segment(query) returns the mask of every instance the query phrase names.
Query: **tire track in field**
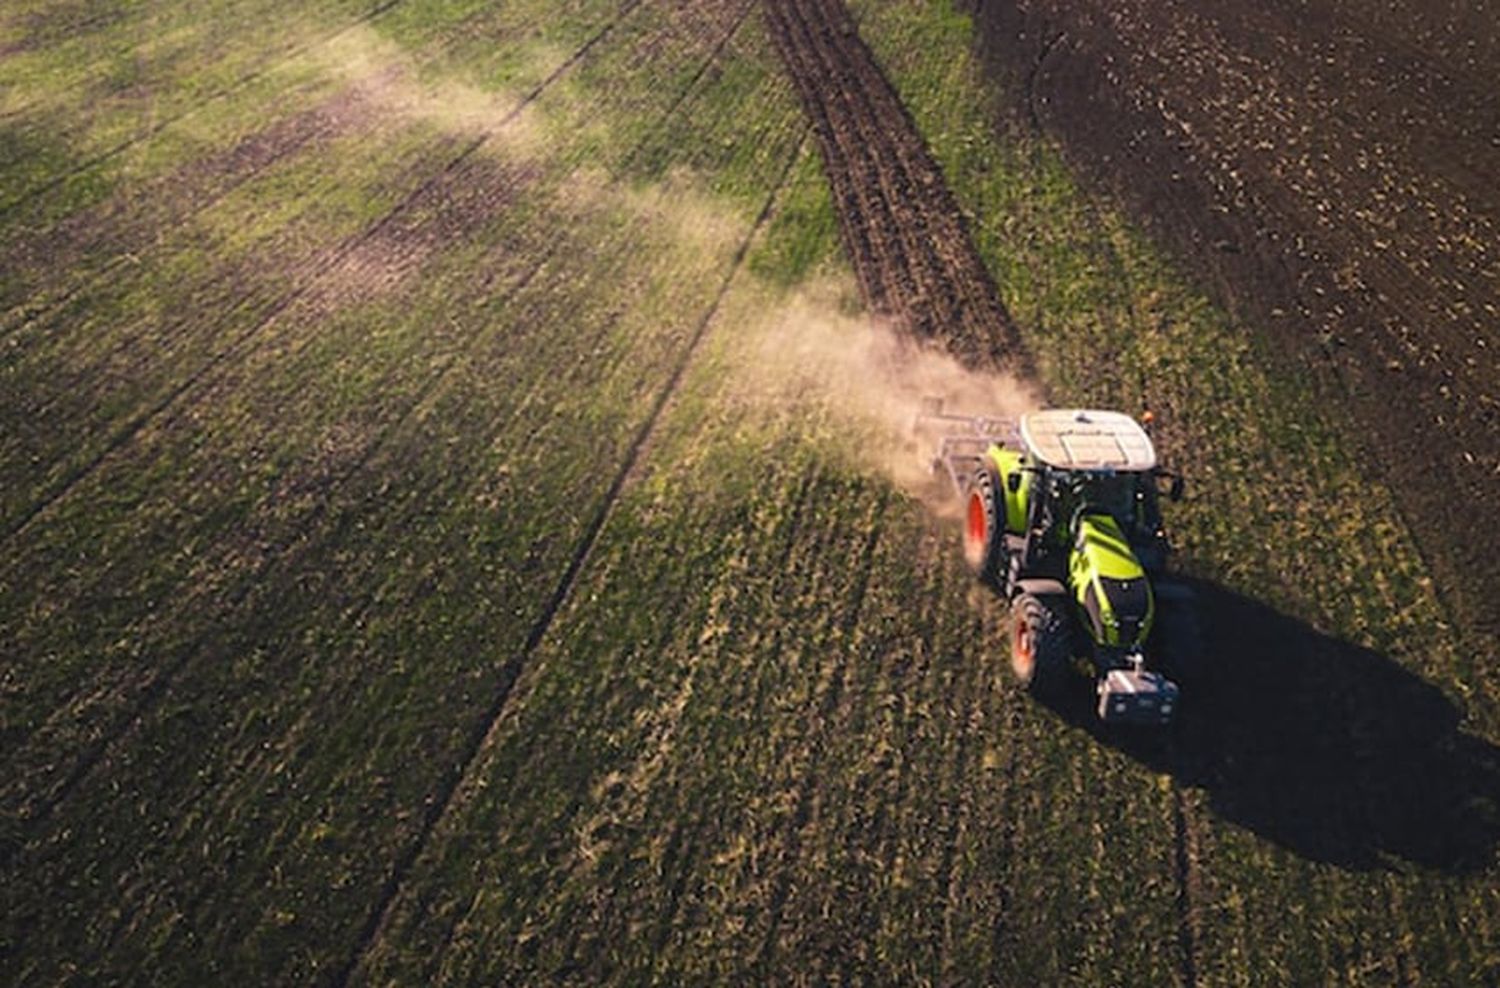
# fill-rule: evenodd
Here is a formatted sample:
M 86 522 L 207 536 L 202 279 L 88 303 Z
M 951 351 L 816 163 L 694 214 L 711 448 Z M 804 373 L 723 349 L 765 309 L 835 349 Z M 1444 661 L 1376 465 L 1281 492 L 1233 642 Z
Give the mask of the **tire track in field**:
M 794 147 L 747 234 L 737 248 L 715 296 L 686 343 L 665 384 L 657 394 L 592 518 L 583 530 L 569 562 L 519 651 L 501 668 L 493 699 L 473 730 L 453 772 L 442 781 L 435 796 L 426 803 L 426 812 L 418 835 L 396 861 L 347 963 L 332 979 L 339 986 L 347 986 L 389 921 L 392 909 L 410 871 L 482 751 L 495 732 L 510 695 L 537 648 L 546 637 L 569 598 L 594 547 L 663 412 L 678 388 L 748 255 L 752 243 L 769 218 L 803 148 L 806 138 Z
M 764 0 L 774 40 L 815 128 L 845 245 L 869 306 L 900 320 L 913 335 L 938 341 L 975 364 L 1025 371 L 1029 364 L 1011 319 L 1001 303 L 994 282 L 974 248 L 956 204 L 912 119 L 859 36 L 846 8 L 837 0 Z
M 999 918 L 990 937 L 991 952 L 988 982 L 992 984 L 1005 984 L 1009 978 L 1001 966 L 1007 954 L 1011 932 L 1009 920 L 1014 903 L 1015 863 L 1020 840 L 1019 813 L 1012 812 L 1005 814 L 1000 842 L 1006 872 L 1004 881 L 999 884 L 999 900 L 996 911 Z M 1013 690 L 1008 695 L 1005 734 L 1010 740 L 1004 770 L 1004 778 L 1009 781 L 1016 779 L 1020 764 L 1020 745 L 1015 742 L 1021 737 L 1022 717 L 1021 707 L 1022 691 Z
M 180 657 L 158 675 L 147 681 L 142 697 L 101 737 L 87 747 L 81 761 L 39 801 L 13 808 L 22 825 L 24 839 L 0 852 L 0 866 L 7 865 L 42 824 L 104 758 L 167 693 L 182 670 L 197 656 L 210 635 L 204 634 L 183 648 Z M 329 490 L 337 489 L 366 469 L 377 454 L 400 430 L 431 394 L 435 393 L 456 365 L 458 353 L 456 348 L 394 419 L 388 422 L 352 465 L 329 481 Z M 228 598 L 227 608 L 238 606 L 257 584 L 264 583 L 269 574 L 292 563 L 294 557 L 279 551 L 270 553 L 259 571 Z M 543 252 L 506 290 L 506 299 L 518 295 L 555 254 L 555 244 Z M 324 499 L 285 538 L 287 545 L 295 544 L 297 537 L 316 526 L 330 509 L 330 502 Z M 752 0 L 730 26 L 730 35 L 715 46 L 704 65 L 716 58 L 733 35 L 738 32 L 753 4 Z M 683 93 L 672 101 L 672 110 L 660 119 L 664 124 L 702 79 L 705 70 L 699 69 L 685 85 Z M 516 414 L 531 400 L 529 394 L 517 407 Z M 638 147 L 652 140 L 654 132 L 643 137 Z M 615 324 L 612 320 L 601 331 L 601 338 Z M 373 604 L 371 600 L 362 607 L 366 613 Z M 66 702 L 58 712 L 67 710 Z
M 983 747 L 979 739 L 984 723 L 984 696 L 986 684 L 981 667 L 976 666 L 971 679 L 973 695 L 969 698 L 953 760 L 954 769 L 953 784 L 957 791 L 952 808 L 948 812 L 939 873 L 942 877 L 942 909 L 936 940 L 935 961 L 946 977 L 956 977 L 958 973 L 948 968 L 955 938 L 953 916 L 959 889 L 960 849 L 968 834 L 969 821 L 973 813 L 974 787 L 964 781 L 974 778 L 979 759 L 975 749 Z
M 461 166 L 489 140 L 513 122 L 553 84 L 586 57 L 642 0 L 630 0 L 621 11 L 534 87 L 500 121 L 466 143 L 455 157 L 362 231 L 333 248 L 312 265 L 312 270 L 297 286 L 273 302 L 261 317 L 151 406 L 132 417 L 91 457 L 66 472 L 0 536 L 0 544 L 8 543 L 53 504 L 62 499 L 112 455 L 129 443 L 144 427 L 174 406 L 178 400 L 220 365 L 252 347 L 261 333 L 294 304 L 309 296 L 339 264 L 355 256 L 356 252 L 393 227 L 397 221 L 420 206 L 427 197 L 441 193 L 443 184 L 460 176 Z M 390 0 L 387 9 L 403 0 Z
M 1197 843 L 1181 785 L 1174 780 L 1172 787 L 1172 803 L 1174 874 L 1177 884 L 1179 968 L 1183 984 L 1189 988 L 1195 988 L 1198 982 L 1197 949 L 1197 932 L 1198 916 L 1194 901 L 1198 898 Z
M 236 92 L 294 58 L 324 45 L 355 29 L 380 17 L 406 0 L 383 0 L 379 4 L 354 20 L 319 37 L 288 49 L 279 55 L 271 57 L 243 76 L 182 110 L 157 121 L 147 128 L 48 179 L 21 192 L 8 202 L 0 204 L 0 222 L 31 200 L 55 190 L 70 179 L 115 157 Z

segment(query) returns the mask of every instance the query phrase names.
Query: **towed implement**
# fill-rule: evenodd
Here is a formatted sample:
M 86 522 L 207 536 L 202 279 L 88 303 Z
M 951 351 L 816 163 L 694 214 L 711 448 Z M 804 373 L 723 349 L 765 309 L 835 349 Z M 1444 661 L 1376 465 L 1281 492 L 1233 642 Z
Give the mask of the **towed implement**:
M 1002 594 L 1011 604 L 1011 667 L 1032 693 L 1045 694 L 1060 688 L 1075 666 L 1092 671 L 1099 718 L 1108 723 L 1164 724 L 1171 721 L 1178 707 L 1179 687 L 1166 673 L 1188 658 L 1168 644 L 1189 620 L 1185 588 L 1164 577 L 1169 547 L 1159 509 L 1160 497 L 1181 498 L 1182 477 L 1159 466 L 1149 434 L 1134 418 L 1118 412 L 1083 409 L 1051 409 L 1022 415 L 1018 420 L 943 413 L 940 402 L 932 402 L 916 423 L 918 430 L 936 441 L 931 469 L 946 476 L 962 500 L 964 558 L 978 578 Z

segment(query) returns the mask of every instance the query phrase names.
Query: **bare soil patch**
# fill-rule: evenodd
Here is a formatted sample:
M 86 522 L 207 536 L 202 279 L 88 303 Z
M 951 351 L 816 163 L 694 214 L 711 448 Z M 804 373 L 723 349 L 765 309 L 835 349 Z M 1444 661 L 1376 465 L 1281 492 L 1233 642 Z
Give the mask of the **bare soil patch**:
M 985 53 L 1011 95 L 1016 115 L 1059 137 L 1073 162 L 1123 199 L 1170 242 L 1201 283 L 1235 314 L 1264 330 L 1290 366 L 1311 365 L 1328 400 L 1349 408 L 1351 441 L 1362 446 L 1373 477 L 1390 483 L 1459 620 L 1486 635 L 1500 634 L 1500 529 L 1481 520 L 1500 517 L 1500 254 L 1500 92 L 1492 84 L 1500 64 L 1500 12 L 1494 5 L 1291 2 L 1218 4 L 1209 9 L 1170 0 L 1064 3 L 1054 0 L 1006 0 L 973 4 Z

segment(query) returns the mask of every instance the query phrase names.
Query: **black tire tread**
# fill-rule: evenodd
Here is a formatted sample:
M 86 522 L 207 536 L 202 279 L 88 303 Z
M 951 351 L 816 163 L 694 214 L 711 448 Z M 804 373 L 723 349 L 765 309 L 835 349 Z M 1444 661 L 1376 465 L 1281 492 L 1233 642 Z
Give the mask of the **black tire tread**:
M 1035 658 L 1030 679 L 1023 684 L 1031 694 L 1044 694 L 1054 692 L 1065 679 L 1071 661 L 1070 630 L 1065 609 L 1069 602 L 1062 596 L 1021 593 L 1012 602 L 1013 620 L 1026 620 L 1031 626 L 1035 652 Z

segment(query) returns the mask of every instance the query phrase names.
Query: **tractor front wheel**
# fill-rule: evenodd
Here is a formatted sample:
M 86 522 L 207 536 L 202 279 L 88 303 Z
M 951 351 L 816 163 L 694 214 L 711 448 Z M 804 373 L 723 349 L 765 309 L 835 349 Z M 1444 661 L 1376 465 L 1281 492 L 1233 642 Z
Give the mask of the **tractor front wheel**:
M 1011 602 L 1011 663 L 1018 681 L 1033 694 L 1045 693 L 1056 689 L 1066 672 L 1070 658 L 1066 623 L 1062 611 L 1048 598 L 1022 592 Z

